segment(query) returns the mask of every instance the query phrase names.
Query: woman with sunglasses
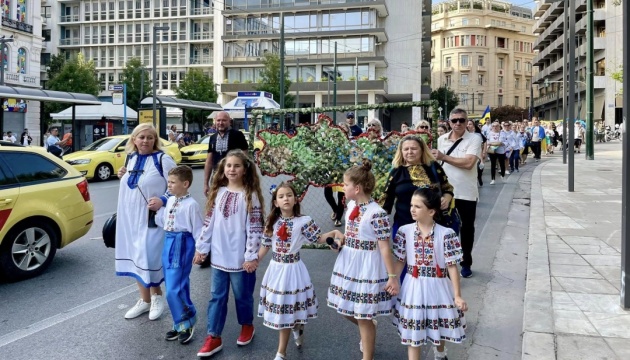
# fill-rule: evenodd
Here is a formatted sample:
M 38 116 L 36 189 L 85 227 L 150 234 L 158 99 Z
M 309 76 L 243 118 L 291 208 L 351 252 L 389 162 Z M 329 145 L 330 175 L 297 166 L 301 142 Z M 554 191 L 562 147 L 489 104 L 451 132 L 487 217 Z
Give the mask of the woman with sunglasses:
M 430 124 L 427 120 L 421 120 L 418 124 L 416 128 L 416 130 L 425 130 L 429 132 L 431 131 Z
M 372 119 L 368 122 L 367 126 L 367 130 L 368 134 L 374 137 L 378 137 L 380 139 L 384 138 L 383 137 L 383 131 L 382 126 L 380 120 L 376 119 Z
M 506 133 L 502 131 L 499 122 L 493 122 L 490 131 L 488 134 L 488 140 L 486 146 L 486 151 L 490 157 L 491 165 L 491 180 L 490 185 L 494 185 L 496 172 L 497 161 L 499 162 L 501 179 L 503 179 L 505 175 L 505 167 L 506 154 L 505 156 L 507 140 Z

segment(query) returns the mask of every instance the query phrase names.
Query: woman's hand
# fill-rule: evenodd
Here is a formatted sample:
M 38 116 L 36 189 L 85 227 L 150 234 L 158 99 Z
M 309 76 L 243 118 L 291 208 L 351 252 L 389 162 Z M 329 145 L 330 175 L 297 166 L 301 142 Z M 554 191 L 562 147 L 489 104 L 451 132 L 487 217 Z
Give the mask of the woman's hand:
M 386 284 L 385 289 L 390 295 L 394 296 L 398 295 L 400 288 L 400 283 L 397 277 L 389 277 L 389 278 Z
M 148 208 L 153 211 L 157 211 L 156 212 L 163 206 L 163 203 L 161 199 L 157 197 L 153 197 L 148 200 Z
M 466 301 L 462 298 L 458 296 L 454 298 L 454 303 L 457 308 L 462 311 L 465 312 L 469 309 L 468 308 Z
M 118 171 L 117 175 L 119 179 L 122 178 L 127 171 L 126 167 L 124 166 L 122 166 Z
M 206 258 L 208 254 L 203 254 L 196 251 L 193 260 L 193 264 L 197 264 L 198 265 L 202 263 Z
M 441 210 L 446 210 L 450 208 L 450 206 L 453 196 L 449 194 L 444 194 L 441 199 Z

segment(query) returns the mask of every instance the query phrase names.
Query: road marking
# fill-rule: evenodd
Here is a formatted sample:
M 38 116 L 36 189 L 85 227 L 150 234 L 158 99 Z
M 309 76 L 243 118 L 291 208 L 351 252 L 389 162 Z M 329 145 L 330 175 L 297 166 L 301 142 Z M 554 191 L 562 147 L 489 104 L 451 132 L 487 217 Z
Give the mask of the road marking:
M 137 285 L 133 284 L 123 288 L 78 306 L 67 311 L 53 316 L 30 325 L 25 328 L 15 331 L 0 337 L 0 348 L 49 328 L 104 305 L 110 302 L 125 296 L 134 292 L 137 290 Z

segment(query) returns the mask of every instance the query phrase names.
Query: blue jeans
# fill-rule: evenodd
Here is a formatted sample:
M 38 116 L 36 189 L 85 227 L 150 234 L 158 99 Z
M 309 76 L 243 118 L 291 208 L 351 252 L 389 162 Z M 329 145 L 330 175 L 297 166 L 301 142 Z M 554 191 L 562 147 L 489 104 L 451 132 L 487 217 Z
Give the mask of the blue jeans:
M 519 150 L 513 150 L 511 153 L 511 155 L 509 161 L 510 167 L 510 171 L 514 171 L 514 169 L 518 170 L 519 169 L 520 155 Z
M 193 327 L 197 320 L 196 313 L 196 309 L 190 297 L 190 281 L 189 276 L 191 271 L 195 248 L 195 241 L 191 233 L 187 232 L 166 232 L 162 257 L 166 291 L 166 297 L 174 322 L 173 329 L 180 332 Z
M 216 337 L 220 337 L 225 324 L 227 313 L 227 304 L 229 297 L 229 289 L 231 284 L 233 293 L 235 300 L 237 318 L 240 325 L 249 325 L 253 324 L 254 312 L 254 303 L 253 296 L 256 280 L 256 272 L 248 273 L 246 271 L 234 272 L 227 272 L 216 268 L 212 268 L 211 299 L 208 306 L 208 317 L 207 334 Z

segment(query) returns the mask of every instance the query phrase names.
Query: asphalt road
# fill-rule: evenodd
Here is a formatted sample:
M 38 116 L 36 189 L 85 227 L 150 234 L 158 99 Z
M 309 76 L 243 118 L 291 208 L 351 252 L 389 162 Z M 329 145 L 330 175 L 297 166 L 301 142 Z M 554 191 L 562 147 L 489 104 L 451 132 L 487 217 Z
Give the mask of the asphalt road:
M 91 197 L 95 207 L 94 225 L 86 236 L 58 252 L 50 268 L 38 278 L 12 284 L 0 284 L 0 359 L 193 359 L 204 340 L 211 270 L 194 268 L 191 275 L 192 299 L 197 306 L 199 319 L 193 342 L 186 346 L 162 340 L 165 332 L 170 329 L 171 319 L 168 310 L 158 321 L 149 321 L 147 316 L 125 321 L 123 314 L 137 301 L 137 289 L 132 279 L 114 276 L 113 249 L 105 248 L 100 237 L 103 223 L 116 209 L 119 181 L 112 181 L 90 184 Z M 495 263 L 503 232 L 508 224 L 508 214 L 515 201 L 527 202 L 529 180 L 533 166 L 528 164 L 521 173 L 510 175 L 504 185 L 500 179 L 497 185 L 489 186 L 489 162 L 488 164 L 477 212 L 474 278 L 462 280 L 463 296 L 469 302 L 467 341 L 461 345 L 447 344 L 450 359 L 483 359 L 478 355 L 468 355 L 474 353 L 476 338 L 483 339 L 485 334 L 493 334 L 495 326 L 491 320 L 492 310 L 486 305 L 501 294 L 487 290 L 495 284 L 496 272 Z M 358 329 L 325 305 L 325 297 L 336 254 L 327 250 L 303 250 L 302 258 L 310 272 L 320 302 L 319 316 L 307 325 L 305 344 L 300 352 L 291 343 L 287 354 L 290 359 L 360 358 Z M 250 345 L 240 348 L 236 344 L 239 328 L 231 301 L 224 335 L 224 350 L 212 358 L 219 359 L 274 359 L 277 343 L 277 332 L 262 326 L 261 318 L 255 318 L 256 336 Z M 376 359 L 406 359 L 406 347 L 401 345 L 389 318 L 381 317 L 378 325 Z M 330 210 L 324 199 L 322 190 L 311 188 L 303 203 L 303 212 L 312 216 L 324 229 L 331 228 Z M 517 359 L 513 349 L 520 349 L 520 330 L 522 325 L 517 318 L 502 325 L 504 338 L 496 339 L 511 349 L 492 359 Z M 196 169 L 192 195 L 203 204 L 200 180 L 203 176 L 201 169 Z M 279 178 L 264 178 L 263 193 L 267 198 L 269 186 L 283 179 Z M 269 261 L 268 255 L 258 271 L 258 279 L 261 279 Z M 518 304 L 521 285 L 517 285 L 511 298 Z M 516 265 L 525 268 L 523 260 Z M 518 257 L 526 259 L 526 252 Z M 522 313 L 523 309 L 510 309 Z M 490 317 L 484 321 L 483 315 Z

